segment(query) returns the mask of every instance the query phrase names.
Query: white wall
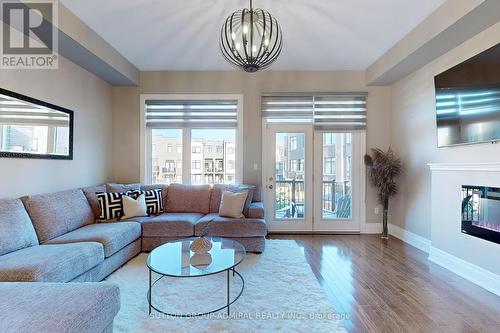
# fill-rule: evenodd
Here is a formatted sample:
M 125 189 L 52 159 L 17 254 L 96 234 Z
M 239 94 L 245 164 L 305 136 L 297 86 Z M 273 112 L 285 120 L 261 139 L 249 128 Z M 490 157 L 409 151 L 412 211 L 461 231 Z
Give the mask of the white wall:
M 212 93 L 225 94 L 243 94 L 243 149 L 244 159 L 243 182 L 261 184 L 261 157 L 262 153 L 261 116 L 261 93 L 286 92 L 317 92 L 368 91 L 368 121 L 367 148 L 377 147 L 388 148 L 390 139 L 390 87 L 366 87 L 364 71 L 266 71 L 250 74 L 239 71 L 177 71 L 175 72 L 141 72 L 141 85 L 137 88 L 115 88 L 114 94 L 115 98 L 113 128 L 114 135 L 113 180 L 120 182 L 134 182 L 140 180 L 140 155 L 139 151 L 140 115 L 139 94 L 208 94 Z M 367 199 L 367 222 L 380 222 L 381 217 L 373 214 L 377 201 L 374 190 L 368 186 Z M 253 169 L 254 162 L 258 165 L 258 170 Z
M 105 182 L 111 174 L 112 138 L 111 132 L 112 126 L 113 94 L 111 86 L 68 60 L 59 57 L 59 70 L 0 70 L 0 87 L 47 102 L 70 109 L 74 111 L 74 159 L 70 161 L 26 159 L 0 158 L 0 198 L 10 198 L 30 194 L 50 192 L 89 185 L 94 185 Z
M 434 76 L 463 61 L 491 47 L 500 41 L 500 22 L 493 26 L 393 85 L 391 92 L 392 97 L 391 110 L 391 145 L 402 158 L 406 169 L 405 175 L 402 177 L 400 194 L 391 203 L 391 222 L 409 231 L 430 239 L 431 229 L 431 174 L 426 163 L 433 162 L 487 162 L 500 161 L 500 145 L 480 144 L 447 148 L 437 148 L 434 85 Z

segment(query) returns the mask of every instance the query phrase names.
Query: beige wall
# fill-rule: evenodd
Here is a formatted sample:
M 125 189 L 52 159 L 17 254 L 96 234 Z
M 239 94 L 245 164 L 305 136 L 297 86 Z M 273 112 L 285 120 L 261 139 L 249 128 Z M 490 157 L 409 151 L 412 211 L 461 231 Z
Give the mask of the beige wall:
M 485 162 L 500 161 L 500 145 L 480 144 L 447 148 L 437 148 L 434 91 L 434 76 L 447 69 L 485 50 L 499 42 L 500 30 L 500 22 L 405 78 L 396 83 L 392 87 L 391 143 L 393 147 L 402 157 L 406 168 L 406 172 L 402 180 L 400 195 L 391 204 L 391 222 L 423 237 L 430 238 L 431 196 L 431 174 L 426 163 L 433 162 Z
M 308 72 L 278 71 L 267 71 L 251 74 L 235 71 L 210 72 L 185 71 L 181 72 L 142 72 L 140 80 L 140 88 L 114 88 L 114 106 L 113 139 L 114 148 L 113 161 L 113 177 L 115 181 L 126 182 L 140 181 L 139 124 L 140 115 L 139 94 L 186 94 L 197 93 L 242 94 L 244 102 L 243 129 L 244 170 L 243 175 L 244 182 L 257 184 L 261 184 L 261 110 L 260 101 L 262 93 L 279 92 L 311 92 L 368 91 L 368 132 L 367 137 L 368 147 L 388 147 L 390 140 L 390 88 L 382 87 L 366 87 L 364 71 Z M 376 197 L 371 188 L 368 190 L 367 217 L 368 222 L 379 222 L 379 217 L 372 214 L 376 205 Z M 254 162 L 258 164 L 258 170 L 253 169 Z
M 74 111 L 74 159 L 70 161 L 0 158 L 0 198 L 17 197 L 22 195 L 57 191 L 76 187 L 99 184 L 107 180 L 111 173 L 111 137 L 113 101 L 112 87 L 100 79 L 60 56 L 58 70 L 0 70 L 0 87 L 57 105 L 70 109 Z

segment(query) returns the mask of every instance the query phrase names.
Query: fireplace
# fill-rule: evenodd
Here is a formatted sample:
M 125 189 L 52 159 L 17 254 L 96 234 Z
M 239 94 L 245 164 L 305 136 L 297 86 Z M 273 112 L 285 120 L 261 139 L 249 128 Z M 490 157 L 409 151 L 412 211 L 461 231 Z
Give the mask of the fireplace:
M 500 244 L 500 188 L 480 186 L 462 185 L 462 232 L 467 234 Z

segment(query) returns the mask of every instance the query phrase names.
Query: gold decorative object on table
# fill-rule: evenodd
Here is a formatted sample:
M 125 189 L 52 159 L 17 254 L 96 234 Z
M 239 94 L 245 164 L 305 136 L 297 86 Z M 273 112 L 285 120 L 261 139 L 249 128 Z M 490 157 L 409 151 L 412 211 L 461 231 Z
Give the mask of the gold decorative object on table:
M 212 247 L 213 246 L 211 241 L 205 237 L 208 233 L 209 228 L 212 221 L 209 221 L 203 230 L 203 231 L 199 237 L 191 243 L 190 247 L 191 251 L 198 254 L 201 253 L 207 253 Z
M 190 246 L 191 251 L 192 251 L 197 254 L 201 254 L 206 253 L 212 248 L 212 244 L 210 240 L 206 239 L 203 235 L 192 242 Z

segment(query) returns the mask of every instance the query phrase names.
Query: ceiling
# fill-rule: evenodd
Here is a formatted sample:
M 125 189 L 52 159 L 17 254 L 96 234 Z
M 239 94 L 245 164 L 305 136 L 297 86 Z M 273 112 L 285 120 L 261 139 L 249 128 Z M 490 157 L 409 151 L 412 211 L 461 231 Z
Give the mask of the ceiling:
M 342 70 L 365 69 L 436 9 L 445 0 L 254 0 L 254 6 L 268 10 L 279 19 L 284 35 L 284 47 L 281 55 L 271 68 L 275 70 Z M 66 7 L 80 18 L 140 70 L 231 70 L 219 51 L 218 40 L 221 26 L 226 17 L 236 10 L 248 6 L 248 1 L 241 0 L 74 0 L 60 0 Z

